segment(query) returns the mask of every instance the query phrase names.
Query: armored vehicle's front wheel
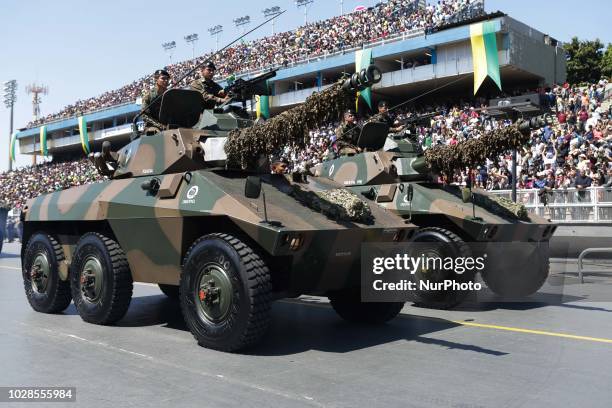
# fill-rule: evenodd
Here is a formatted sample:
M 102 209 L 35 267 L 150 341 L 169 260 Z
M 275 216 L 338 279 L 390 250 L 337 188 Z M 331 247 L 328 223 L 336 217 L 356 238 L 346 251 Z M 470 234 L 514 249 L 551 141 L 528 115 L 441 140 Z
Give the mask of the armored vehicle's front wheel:
M 71 301 L 70 284 L 67 280 L 62 282 L 59 275 L 59 263 L 65 259 L 61 246 L 53 237 L 43 232 L 39 232 L 33 235 L 27 244 L 23 259 L 23 277 L 25 290 L 28 301 L 34 310 L 45 313 L 58 313 L 67 308 Z
M 226 351 L 235 351 L 254 344 L 263 336 L 270 322 L 271 287 L 270 272 L 260 257 L 245 243 L 232 235 L 217 233 L 201 237 L 192 245 L 185 257 L 180 285 L 180 300 L 182 312 L 186 323 L 199 344 L 205 347 Z
M 400 312 L 404 306 L 404 302 L 361 302 L 359 290 L 347 290 L 329 294 L 329 299 L 332 306 L 338 315 L 347 321 L 357 323 L 380 324 L 384 323 L 396 317 Z
M 440 289 L 445 282 L 454 281 L 459 285 L 472 283 L 475 278 L 475 271 L 467 270 L 460 274 L 451 269 L 435 268 L 422 268 L 409 276 L 416 285 L 416 290 L 410 292 L 418 306 L 437 309 L 449 309 L 461 303 L 470 294 L 470 290 L 455 289 L 452 285 L 445 289 Z M 426 258 L 439 258 L 443 259 L 447 257 L 456 258 L 461 257 L 465 258 L 471 255 L 470 249 L 458 235 L 446 229 L 435 227 L 418 229 L 411 241 L 419 243 L 418 252 Z
M 179 286 L 175 285 L 163 284 L 158 284 L 158 285 L 160 289 L 168 298 L 173 299 L 178 299 L 179 297 Z
M 132 297 L 133 285 L 130 269 L 125 255 L 119 244 L 112 239 L 98 233 L 87 233 L 81 237 L 77 245 L 71 267 L 71 285 L 74 302 L 78 312 L 83 320 L 95 324 L 111 324 L 121 319 L 127 311 Z

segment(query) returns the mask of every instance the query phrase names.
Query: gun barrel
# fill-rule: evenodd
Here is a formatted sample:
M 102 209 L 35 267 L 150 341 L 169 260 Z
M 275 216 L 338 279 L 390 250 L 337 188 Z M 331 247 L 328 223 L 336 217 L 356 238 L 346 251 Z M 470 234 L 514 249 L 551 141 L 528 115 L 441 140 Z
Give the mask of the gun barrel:
M 351 75 L 351 77 L 343 80 L 341 87 L 346 91 L 353 92 L 358 92 L 363 90 L 379 82 L 382 78 L 382 71 L 376 66 L 372 64 L 358 72 Z

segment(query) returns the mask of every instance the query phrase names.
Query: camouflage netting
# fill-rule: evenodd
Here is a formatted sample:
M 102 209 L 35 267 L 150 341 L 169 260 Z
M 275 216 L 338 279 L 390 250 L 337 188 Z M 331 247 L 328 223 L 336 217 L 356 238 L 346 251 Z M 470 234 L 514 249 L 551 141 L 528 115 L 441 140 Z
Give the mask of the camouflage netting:
M 430 168 L 438 170 L 450 176 L 455 169 L 473 168 L 484 163 L 487 158 L 493 158 L 508 150 L 521 147 L 529 141 L 529 132 L 521 133 L 516 126 L 510 126 L 486 134 L 476 139 L 470 139 L 453 146 L 446 145 L 433 147 L 425 151 L 425 158 L 427 163 Z
M 225 150 L 227 154 L 227 166 L 246 169 L 255 167 L 260 156 L 273 154 L 280 147 L 288 145 L 303 145 L 308 131 L 330 122 L 337 121 L 342 113 L 354 103 L 354 94 L 342 89 L 339 82 L 319 93 L 314 93 L 306 99 L 305 103 L 283 112 L 263 123 L 247 128 L 232 130 L 225 145 Z
M 315 192 L 302 190 L 299 186 L 294 184 L 293 189 L 291 194 L 304 205 L 333 219 L 345 221 L 352 221 L 364 223 L 369 223 L 372 219 L 372 214 L 368 204 L 352 193 L 344 189 L 335 189 Z
M 472 199 L 477 206 L 483 207 L 493 213 L 503 217 L 511 217 L 526 221 L 529 221 L 529 213 L 525 206 L 521 203 L 516 203 L 506 198 L 494 195 L 483 194 L 473 191 Z

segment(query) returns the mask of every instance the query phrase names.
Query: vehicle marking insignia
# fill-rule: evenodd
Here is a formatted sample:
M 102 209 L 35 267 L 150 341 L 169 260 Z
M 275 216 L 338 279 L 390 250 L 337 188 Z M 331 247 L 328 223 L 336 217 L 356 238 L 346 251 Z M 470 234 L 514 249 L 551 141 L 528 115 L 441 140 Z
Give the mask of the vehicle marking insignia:
M 329 170 L 328 176 L 329 175 L 331 177 L 333 172 L 334 172 L 335 165 L 333 164 L 332 164 Z
M 197 186 L 192 186 L 187 192 L 186 197 L 187 195 L 187 199 L 191 199 L 190 200 L 197 196 L 197 195 L 199 191 L 199 187 Z

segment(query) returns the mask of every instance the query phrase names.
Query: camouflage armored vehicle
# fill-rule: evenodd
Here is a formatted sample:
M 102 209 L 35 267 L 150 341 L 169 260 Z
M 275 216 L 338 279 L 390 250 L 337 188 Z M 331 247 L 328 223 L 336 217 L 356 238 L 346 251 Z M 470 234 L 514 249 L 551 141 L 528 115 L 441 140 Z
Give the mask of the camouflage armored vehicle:
M 474 169 L 488 158 L 493 158 L 510 149 L 519 147 L 528 142 L 530 130 L 545 125 L 550 119 L 545 115 L 519 120 L 512 126 L 492 132 L 478 139 L 471 139 L 454 146 L 436 146 L 423 152 L 419 143 L 412 138 L 387 136 L 388 125 L 375 122 L 365 123 L 357 145 L 364 153 L 343 156 L 319 164 L 312 170 L 315 176 L 330 179 L 356 193 L 370 198 L 383 208 L 399 215 L 420 227 L 413 240 L 417 242 L 446 242 L 460 247 L 463 242 L 493 243 L 516 242 L 536 243 L 537 247 L 532 262 L 539 267 L 519 270 L 511 265 L 495 265 L 482 271 L 481 276 L 489 288 L 498 295 L 509 297 L 521 297 L 533 294 L 545 283 L 549 272 L 548 243 L 556 228 L 551 222 L 528 212 L 523 205 L 497 197 L 483 190 L 466 188 L 438 182 L 439 176 L 450 175 L 456 169 Z M 426 306 L 447 308 L 458 304 L 467 294 L 458 292 L 446 293 L 418 292 L 416 301 Z
M 271 173 L 264 157 L 254 167 L 235 165 L 228 159 L 234 139 L 227 137 L 231 130 L 237 138 L 243 129 L 265 129 L 276 124 L 274 120 L 255 126 L 240 106 L 228 104 L 214 110 L 203 110 L 202 95 L 192 90 L 172 89 L 164 93 L 158 117 L 166 129 L 151 136 L 141 135 L 115 153 L 107 143 L 92 158 L 100 172 L 110 179 L 45 195 L 29 200 L 21 216 L 24 222 L 22 260 L 25 291 L 31 306 L 38 312 L 54 313 L 63 311 L 73 300 L 82 320 L 97 324 L 112 324 L 125 316 L 132 296 L 133 282 L 157 283 L 168 296 L 179 296 L 185 322 L 201 346 L 230 351 L 248 346 L 259 340 L 270 322 L 270 304 L 275 299 L 307 294 L 328 296 L 339 315 L 351 321 L 385 322 L 398 314 L 404 303 L 362 303 L 359 296 L 360 244 L 370 242 L 396 242 L 408 240 L 417 228 L 401 216 L 333 184 L 318 192 L 306 181 Z M 278 116 L 285 129 L 312 125 L 336 115 L 353 99 L 358 89 L 380 80 L 380 72 L 372 67 L 310 98 L 301 108 Z M 320 118 L 297 123 L 294 119 L 307 109 L 315 109 Z M 241 82 L 240 98 L 249 94 Z

